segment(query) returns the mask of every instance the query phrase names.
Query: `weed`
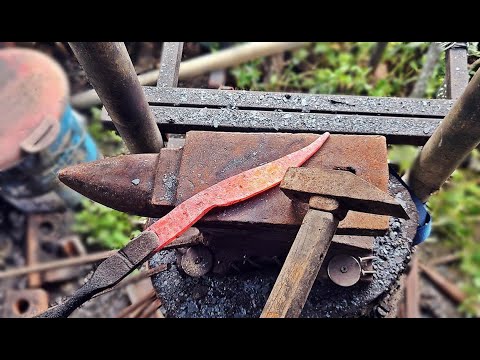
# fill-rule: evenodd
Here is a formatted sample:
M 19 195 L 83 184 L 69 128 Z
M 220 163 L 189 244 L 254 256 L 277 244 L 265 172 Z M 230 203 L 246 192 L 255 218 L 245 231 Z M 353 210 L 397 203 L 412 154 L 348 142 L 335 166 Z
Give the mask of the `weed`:
M 128 241 L 139 233 L 142 222 L 141 217 L 129 215 L 125 213 L 117 211 L 95 202 L 85 199 L 82 203 L 84 209 L 75 214 L 75 221 L 73 229 L 76 232 L 86 237 L 87 244 L 92 245 L 99 245 L 106 248 L 113 249 L 117 249 L 126 245 Z

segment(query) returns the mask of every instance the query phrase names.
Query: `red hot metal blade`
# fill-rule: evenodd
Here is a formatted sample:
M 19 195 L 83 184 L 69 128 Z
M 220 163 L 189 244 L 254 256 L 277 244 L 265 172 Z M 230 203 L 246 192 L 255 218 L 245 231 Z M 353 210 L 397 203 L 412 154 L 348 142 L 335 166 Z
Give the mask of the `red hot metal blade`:
M 214 208 L 228 206 L 248 199 L 276 186 L 280 183 L 289 167 L 296 167 L 300 166 L 318 151 L 331 134 L 325 133 L 316 140 L 306 147 L 274 161 L 251 169 L 226 179 L 194 195 L 179 205 L 163 217 L 150 226 L 147 230 L 155 232 L 159 239 L 159 244 L 155 251 L 159 250 L 171 242 L 199 220 L 209 211 Z

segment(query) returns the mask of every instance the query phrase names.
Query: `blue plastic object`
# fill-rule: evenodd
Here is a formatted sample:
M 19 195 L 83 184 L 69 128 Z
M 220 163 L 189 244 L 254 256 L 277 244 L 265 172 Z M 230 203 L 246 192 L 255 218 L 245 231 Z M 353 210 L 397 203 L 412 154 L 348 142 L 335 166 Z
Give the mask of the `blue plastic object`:
M 391 166 L 389 166 L 389 172 L 407 189 L 413 200 L 417 210 L 419 218 L 418 222 L 417 231 L 412 243 L 414 246 L 419 244 L 426 240 L 429 236 L 431 232 L 432 225 L 432 221 L 431 216 L 427 209 L 426 204 L 423 203 L 412 191 Z

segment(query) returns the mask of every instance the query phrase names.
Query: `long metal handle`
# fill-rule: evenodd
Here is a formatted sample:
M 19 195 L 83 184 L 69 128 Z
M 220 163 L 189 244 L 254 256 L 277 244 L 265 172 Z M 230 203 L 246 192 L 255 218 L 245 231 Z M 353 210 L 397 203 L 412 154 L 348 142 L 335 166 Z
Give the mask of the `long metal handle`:
M 464 91 L 455 103 L 453 107 L 434 132 L 417 157 L 407 177 L 407 182 L 413 191 L 423 202 L 427 201 L 430 195 L 438 190 L 465 158 L 480 142 L 480 71 L 477 71 Z
M 158 153 L 163 146 L 163 140 L 138 79 L 133 65 L 124 43 L 120 42 L 68 42 L 79 62 L 85 71 L 90 82 L 103 102 L 117 129 L 131 153 Z
M 313 209 L 309 209 L 305 217 L 289 252 L 284 264 L 271 292 L 261 315 L 260 318 L 294 318 L 299 317 L 315 280 L 321 267 L 324 257 L 327 252 L 338 225 L 339 221 L 333 214 Z

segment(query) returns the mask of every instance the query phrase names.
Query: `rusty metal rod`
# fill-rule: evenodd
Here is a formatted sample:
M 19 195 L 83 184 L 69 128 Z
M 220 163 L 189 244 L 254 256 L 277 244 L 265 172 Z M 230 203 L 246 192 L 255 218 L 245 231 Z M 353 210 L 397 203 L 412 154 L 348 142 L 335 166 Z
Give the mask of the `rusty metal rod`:
M 420 318 L 420 281 L 419 277 L 418 256 L 417 254 L 414 254 L 411 261 L 410 270 L 405 280 L 405 310 L 406 318 Z
M 431 194 L 438 190 L 465 158 L 480 142 L 480 72 L 477 72 L 468 85 L 463 93 L 454 104 L 452 108 L 436 129 L 419 154 L 406 177 L 409 185 L 413 191 L 422 201 L 426 202 Z
M 40 245 L 38 236 L 39 234 L 36 224 L 35 219 L 36 214 L 30 214 L 27 219 L 26 244 L 26 258 L 28 266 L 35 266 L 38 262 L 38 249 Z M 42 282 L 42 278 L 40 272 L 30 272 L 27 277 L 28 283 L 28 288 L 37 288 L 41 286 Z
M 141 87 L 134 68 L 124 43 L 120 42 L 69 42 L 70 46 L 79 62 L 82 66 L 91 84 L 98 94 L 116 127 L 131 153 L 157 153 L 163 146 L 163 140 L 150 110 L 145 96 Z
M 36 264 L 37 265 L 23 267 L 11 270 L 5 271 L 0 272 L 0 279 L 3 279 L 27 274 L 35 272 L 40 272 L 66 267 L 96 262 L 107 258 L 117 252 L 117 249 L 112 251 L 108 251 L 96 253 L 84 256 L 49 262 Z
M 438 272 L 430 267 L 419 262 L 418 264 L 419 268 L 438 288 L 450 298 L 454 301 L 459 304 L 463 302 L 466 298 L 466 294 L 457 286 L 448 280 L 442 275 Z
M 121 310 L 119 314 L 115 317 L 119 318 L 123 318 L 126 317 L 133 312 L 141 307 L 141 306 L 154 301 L 154 300 L 156 296 L 155 292 L 153 289 L 145 295 L 137 301 L 137 302 L 130 305 Z

